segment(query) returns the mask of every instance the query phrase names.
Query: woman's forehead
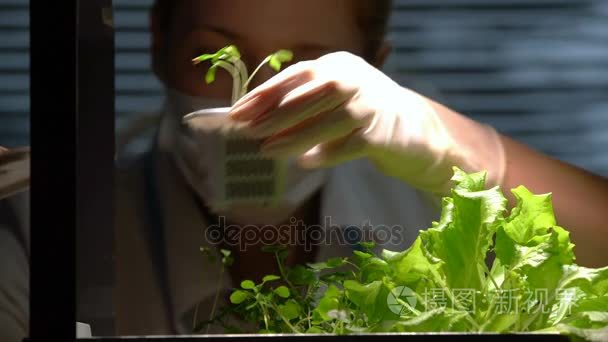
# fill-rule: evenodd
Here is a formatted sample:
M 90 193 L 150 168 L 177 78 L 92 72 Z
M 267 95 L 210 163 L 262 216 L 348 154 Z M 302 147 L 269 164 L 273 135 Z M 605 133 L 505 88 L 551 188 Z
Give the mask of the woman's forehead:
M 242 41 L 261 42 L 272 45 L 279 44 L 286 49 L 293 44 L 331 46 L 352 45 L 361 40 L 356 18 L 354 0 L 265 0 L 261 1 L 241 0 L 184 0 L 176 13 L 179 19 L 175 20 L 177 31 L 183 34 L 202 28 L 220 31 L 226 35 Z

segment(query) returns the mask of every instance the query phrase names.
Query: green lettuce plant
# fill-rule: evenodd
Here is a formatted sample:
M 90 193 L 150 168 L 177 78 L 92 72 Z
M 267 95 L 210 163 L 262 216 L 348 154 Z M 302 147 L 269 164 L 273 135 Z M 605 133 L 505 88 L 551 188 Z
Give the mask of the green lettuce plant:
M 226 310 L 248 321 L 259 323 L 260 333 L 329 333 L 339 334 L 381 332 L 529 332 L 562 333 L 595 341 L 608 341 L 608 267 L 588 268 L 577 265 L 568 231 L 556 224 L 550 194 L 536 195 L 522 186 L 512 190 L 518 204 L 508 213 L 507 202 L 499 187 L 485 189 L 486 174 L 482 172 L 469 174 L 455 168 L 451 196 L 443 198 L 441 219 L 426 230 L 422 230 L 413 244 L 405 251 L 384 250 L 378 254 L 373 252 L 373 244 L 365 243 L 348 258 L 334 258 L 323 262 L 287 268 L 284 263 L 287 251 L 277 247 L 269 248 L 275 255 L 281 271 L 281 275 L 268 275 L 259 285 L 247 279 L 231 295 L 232 306 Z M 281 283 L 280 287 L 271 287 L 272 283 Z M 223 322 L 220 317 L 213 322 Z

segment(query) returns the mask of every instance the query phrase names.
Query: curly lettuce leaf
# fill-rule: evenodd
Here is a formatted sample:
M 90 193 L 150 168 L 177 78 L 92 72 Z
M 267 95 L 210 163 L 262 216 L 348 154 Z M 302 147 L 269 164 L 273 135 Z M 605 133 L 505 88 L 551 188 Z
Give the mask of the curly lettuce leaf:
M 440 221 L 425 231 L 421 231 L 420 235 L 424 249 L 432 259 L 440 261 L 440 267 L 446 278 L 446 285 L 452 289 L 469 289 L 482 290 L 485 280 L 484 272 L 486 256 L 497 228 L 503 219 L 507 201 L 498 187 L 484 191 L 486 173 L 479 173 L 467 174 L 455 167 L 455 173 L 452 179 L 456 184 L 452 192 L 452 197 L 443 199 L 442 215 Z

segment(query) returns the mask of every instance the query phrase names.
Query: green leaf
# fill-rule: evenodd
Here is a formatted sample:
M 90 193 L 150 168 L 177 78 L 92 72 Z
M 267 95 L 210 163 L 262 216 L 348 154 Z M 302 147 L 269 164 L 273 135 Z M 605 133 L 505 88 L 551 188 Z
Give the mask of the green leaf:
M 574 312 L 595 311 L 608 311 L 608 296 L 602 296 L 600 297 L 591 297 L 583 298 L 575 304 L 572 309 Z
M 214 54 L 212 55 L 211 62 L 214 64 L 221 60 L 223 60 L 228 61 L 232 63 L 241 58 L 240 52 L 238 50 L 235 45 L 228 45 L 219 50 Z
M 467 316 L 467 312 L 448 310 L 444 308 L 438 308 L 432 310 L 426 311 L 417 316 L 408 317 L 407 319 L 396 322 L 393 326 L 389 328 L 391 331 L 398 332 L 430 332 L 453 331 L 466 331 L 465 317 Z
M 279 276 L 275 275 L 267 275 L 263 277 L 263 283 L 269 282 L 281 279 Z
M 293 58 L 293 53 L 289 50 L 288 50 L 283 49 L 278 51 L 273 54 L 274 57 L 281 62 L 288 62 L 292 60 Z
M 523 267 L 529 266 L 532 267 L 537 267 L 547 260 L 551 255 L 549 251 L 550 247 L 550 236 L 546 235 L 544 240 L 536 245 L 526 246 L 518 245 L 516 241 L 512 240 L 507 234 L 502 227 L 496 233 L 495 253 L 497 257 L 510 271 L 519 270 Z
M 353 274 L 351 272 L 347 272 L 335 271 L 330 273 L 322 275 L 319 280 L 325 281 L 323 282 L 329 283 L 333 282 L 340 283 L 348 279 L 352 279 L 353 278 Z
M 537 236 L 532 240 L 547 242 L 539 244 L 550 256 L 541 264 L 537 267 L 527 267 L 523 274 L 532 288 L 545 289 L 549 291 L 555 291 L 560 281 L 563 277 L 564 271 L 564 266 L 572 264 L 574 257 L 572 250 L 574 245 L 569 241 L 569 233 L 560 227 L 556 226 L 550 229 L 550 233 L 543 236 Z
M 421 239 L 419 236 L 408 249 L 402 252 L 398 252 L 383 251 L 383 255 L 389 266 L 393 271 L 393 280 L 399 285 L 405 285 L 413 287 L 416 283 L 422 279 L 428 279 L 433 280 L 436 284 L 441 279 L 436 279 L 435 275 L 439 274 L 439 265 L 430 261 L 424 253 L 421 247 Z
M 307 285 L 311 284 L 316 281 L 316 277 L 315 273 L 311 270 L 301 265 L 298 265 L 288 271 L 287 277 L 289 281 L 295 285 Z
M 276 71 L 280 71 L 281 67 L 281 62 L 276 59 L 277 58 L 271 57 L 269 61 L 269 65 L 272 69 Z
M 282 63 L 285 63 L 291 61 L 293 57 L 293 53 L 291 51 L 287 50 L 279 50 L 270 56 L 269 62 L 269 66 L 274 70 L 278 72 L 281 68 L 282 67 Z
M 222 258 L 222 264 L 226 266 L 230 266 L 233 264 L 234 260 L 233 256 L 231 251 L 226 249 L 220 249 L 220 252 L 223 257 Z
M 369 252 L 364 252 L 356 250 L 354 251 L 351 259 L 353 263 L 354 264 L 358 267 L 362 267 L 368 260 L 374 256 L 373 253 Z
M 253 281 L 249 280 L 245 280 L 241 282 L 241 286 L 243 289 L 247 289 L 250 290 L 255 288 L 255 283 Z
M 204 54 L 197 57 L 192 60 L 194 64 L 198 64 L 202 62 L 207 60 L 211 60 L 219 55 L 218 53 L 213 53 L 215 54 Z
M 360 243 L 359 241 L 359 246 L 360 246 L 366 251 L 370 252 L 375 248 L 376 244 L 374 241 L 361 241 Z
M 312 269 L 316 271 L 324 270 L 330 268 L 328 267 L 326 262 L 318 262 L 316 263 L 308 263 L 307 266 Z
M 560 324 L 554 327 L 554 329 L 562 333 L 568 334 L 572 336 L 576 336 L 584 341 L 597 342 L 604 342 L 608 340 L 608 327 L 606 327 L 595 329 L 585 329 L 579 328 L 565 324 Z
M 446 277 L 448 288 L 455 288 L 480 290 L 485 282 L 484 272 L 485 268 L 485 259 L 498 225 L 502 222 L 507 201 L 498 187 L 487 190 L 483 190 L 485 183 L 485 173 L 476 173 L 468 175 L 456 168 L 453 180 L 457 183 L 450 198 L 444 198 L 440 222 L 434 223 L 432 228 L 420 233 L 423 247 L 430 257 L 434 260 L 441 261 L 441 268 Z
M 287 298 L 290 296 L 290 292 L 288 288 L 285 286 L 280 286 L 273 290 L 277 295 L 283 298 Z
M 601 268 L 594 269 L 575 265 L 564 266 L 564 273 L 562 278 L 559 283 L 558 289 L 560 290 L 573 287 L 578 287 L 587 294 L 600 297 L 608 295 L 608 266 Z
M 364 282 L 370 282 L 376 280 L 380 280 L 386 276 L 390 274 L 390 268 L 387 262 L 377 257 L 373 257 L 366 260 L 360 267 L 360 275 Z
M 597 328 L 603 327 L 608 325 L 608 311 L 586 311 L 577 313 L 574 318 L 569 321 L 569 325 L 570 324 L 580 327 Z
M 325 331 L 316 326 L 313 326 L 311 327 L 304 332 L 307 334 L 324 334 L 325 332 Z
M 327 264 L 328 267 L 333 268 L 339 267 L 345 264 L 346 258 L 340 257 L 334 257 L 336 258 L 332 258 L 328 259 Z
M 197 57 L 191 61 L 196 65 L 208 60 L 210 60 L 213 66 L 220 60 L 227 60 L 232 61 L 240 59 L 241 57 L 240 53 L 235 45 L 230 45 L 225 47 L 212 54 L 204 54 Z
M 210 83 L 214 82 L 216 74 L 217 69 L 217 65 L 212 65 L 208 70 L 205 76 L 205 80 L 206 84 L 210 84 Z
M 352 280 L 346 280 L 343 284 L 345 293 L 349 300 L 356 304 L 358 310 L 365 314 L 370 321 L 371 322 L 376 322 L 385 317 L 396 317 L 397 315 L 390 311 L 387 301 L 390 290 L 383 286 L 383 281 L 376 281 L 366 284 L 359 283 L 358 281 Z
M 278 306 L 278 310 L 280 314 L 288 320 L 292 320 L 297 318 L 300 316 L 301 310 L 302 312 L 300 305 L 294 300 L 292 299 L 287 301 L 286 300 L 285 304 L 281 305 Z
M 230 45 L 222 49 L 222 52 L 228 54 L 228 55 L 238 59 L 242 58 L 241 57 L 241 55 L 238 49 L 235 45 Z
M 517 200 L 517 205 L 511 212 L 511 214 L 504 225 L 504 230 L 506 234 L 518 244 L 527 244 L 533 237 L 546 234 L 548 229 L 556 225 L 551 198 L 551 194 L 535 195 L 523 186 L 519 186 L 511 191 Z
M 231 303 L 235 304 L 239 304 L 245 301 L 249 296 L 249 294 L 245 291 L 240 290 L 236 290 L 231 294 L 230 299 Z
M 549 294 L 558 290 L 558 285 L 564 273 L 564 266 L 572 263 L 573 259 L 572 248 L 574 246 L 570 243 L 568 233 L 562 228 L 556 226 L 549 229 L 539 229 L 526 239 L 526 245 L 520 244 L 509 236 L 504 229 L 499 229 L 496 238 L 496 257 L 504 266 L 511 285 L 502 287 L 519 288 L 532 292 L 543 291 Z M 561 306 L 559 310 L 561 314 L 545 312 L 539 313 L 529 327 L 536 329 L 544 327 L 549 320 L 558 321 L 562 319 L 565 313 L 567 303 L 556 303 Z M 542 304 L 551 307 L 556 304 L 555 300 Z M 522 208 L 529 206 L 523 202 Z M 522 202 L 527 200 L 522 196 Z M 535 221 L 531 217 L 530 222 Z M 529 318 L 522 318 L 522 321 Z
M 336 257 L 335 258 L 331 258 L 329 259 L 325 262 L 312 263 L 308 263 L 307 266 L 316 271 L 320 271 L 322 270 L 336 268 L 341 266 L 345 264 L 346 258 Z
M 485 172 L 480 172 L 467 174 L 467 173 L 457 167 L 453 167 L 454 174 L 451 180 L 455 183 L 453 191 L 476 192 L 484 190 L 487 173 Z
M 495 316 L 488 321 L 484 322 L 485 323 L 484 327 L 484 331 L 495 332 L 506 332 L 512 330 L 512 327 L 520 320 L 521 316 L 516 313 L 505 312 Z
M 335 286 L 334 285 L 330 285 L 325 292 L 319 302 L 316 308 L 314 309 L 313 314 L 317 321 L 329 321 L 333 319 L 327 314 L 331 311 L 340 308 L 340 300 L 342 296 L 342 291 Z

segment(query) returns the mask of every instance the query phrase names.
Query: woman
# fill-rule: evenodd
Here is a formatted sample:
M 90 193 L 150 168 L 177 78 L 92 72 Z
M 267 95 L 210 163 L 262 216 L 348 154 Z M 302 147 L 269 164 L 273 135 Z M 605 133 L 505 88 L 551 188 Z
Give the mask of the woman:
M 560 222 L 574 231 L 574 241 L 589 246 L 590 252 L 577 251 L 583 264 L 605 263 L 606 255 L 599 255 L 600 220 L 595 212 L 607 203 L 605 181 L 540 155 L 496 133 L 495 129 L 472 121 L 398 85 L 378 71 L 390 49 L 383 39 L 391 1 L 339 0 L 286 1 L 282 0 L 157 1 L 151 15 L 153 69 L 167 89 L 167 99 L 158 134 L 150 152 L 118 172 L 116 241 L 117 277 L 116 282 L 117 334 L 163 334 L 189 331 L 194 322 L 207 319 L 215 306 L 221 306 L 227 290 L 243 279 L 259 280 L 263 275 L 278 272 L 272 256 L 261 251 L 266 224 L 282 226 L 303 222 L 286 236 L 289 240 L 313 226 L 328 227 L 323 218 L 330 217 L 330 226 L 399 227 L 384 246 L 403 249 L 438 215 L 433 201 L 450 187 L 451 166 L 457 165 L 467 171 L 488 170 L 488 184 L 510 188 L 523 183 L 536 192 L 555 191 L 555 205 Z M 220 213 L 209 209 L 216 197 L 206 187 L 216 183 L 210 176 L 218 166 L 213 162 L 201 163 L 217 146 L 207 143 L 204 127 L 181 125 L 182 116 L 199 108 L 228 106 L 232 79 L 220 71 L 214 84 L 204 85 L 204 68 L 192 66 L 191 59 L 202 53 L 212 52 L 231 43 L 240 48 L 245 63 L 252 68 L 277 49 L 293 50 L 294 64 L 265 83 L 273 74 L 265 67 L 250 86 L 255 89 L 232 107 L 231 120 L 244 123 L 243 133 L 264 140 L 264 152 L 273 157 L 297 156 L 307 169 L 289 169 L 301 181 L 293 201 L 279 211 L 256 205 L 229 208 Z M 208 236 L 219 223 L 222 228 L 235 227 L 240 245 L 223 242 L 220 246 L 231 250 L 236 262 L 224 273 L 220 264 L 208 261 L 199 253 L 199 246 L 218 247 Z M 343 243 L 290 246 L 289 265 L 348 254 L 352 247 Z M 566 202 L 574 191 L 562 179 L 579 179 L 593 208 Z M 243 244 L 247 230 L 259 235 Z M 220 304 L 214 305 L 214 293 L 220 287 Z M 525 171 L 526 165 L 537 166 Z

